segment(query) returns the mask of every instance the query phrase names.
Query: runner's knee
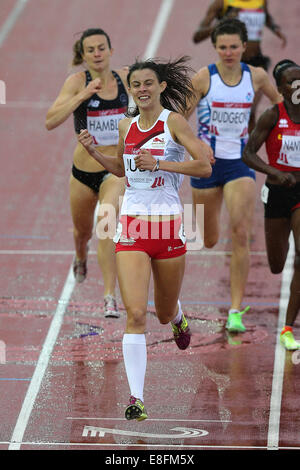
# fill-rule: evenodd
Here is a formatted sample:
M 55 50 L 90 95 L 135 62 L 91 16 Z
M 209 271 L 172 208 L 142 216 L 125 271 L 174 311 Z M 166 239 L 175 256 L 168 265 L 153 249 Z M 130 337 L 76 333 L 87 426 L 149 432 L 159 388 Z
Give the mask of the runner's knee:
M 218 240 L 218 238 L 217 237 L 211 238 L 205 238 L 204 236 L 204 244 L 205 248 L 212 248 L 217 244 Z
M 286 258 L 286 257 L 275 257 L 270 258 L 270 256 L 268 256 L 268 260 L 270 269 L 272 274 L 280 274 L 283 270 L 285 264 Z
M 232 228 L 232 236 L 233 242 L 242 247 L 246 247 L 248 244 L 249 238 L 249 234 L 247 229 L 243 225 L 239 224 Z
M 161 311 L 157 308 L 156 309 L 156 314 L 160 324 L 164 325 L 170 323 L 170 322 L 174 317 L 175 314 L 173 310 L 163 309 L 165 310 Z
M 128 307 L 127 309 L 126 307 L 127 315 L 127 329 L 133 329 L 133 330 L 146 328 L 145 327 L 146 321 L 146 313 L 143 308 L 135 307 Z
M 88 242 L 92 236 L 92 230 L 87 229 L 86 227 L 84 228 L 80 228 L 74 227 L 74 235 L 76 239 L 82 242 Z

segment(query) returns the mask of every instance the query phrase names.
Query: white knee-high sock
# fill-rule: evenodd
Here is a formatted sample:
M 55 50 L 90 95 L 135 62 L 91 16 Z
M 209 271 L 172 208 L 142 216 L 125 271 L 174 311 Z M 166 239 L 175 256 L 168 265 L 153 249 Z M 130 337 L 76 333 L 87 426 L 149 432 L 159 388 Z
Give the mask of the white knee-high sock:
M 179 300 L 178 301 L 178 310 L 177 314 L 172 321 L 173 324 L 177 324 L 181 322 L 183 312 L 182 311 L 181 304 Z
M 122 344 L 124 363 L 131 395 L 144 401 L 143 393 L 145 376 L 146 372 L 147 358 L 146 339 L 144 334 L 132 334 L 124 333 Z

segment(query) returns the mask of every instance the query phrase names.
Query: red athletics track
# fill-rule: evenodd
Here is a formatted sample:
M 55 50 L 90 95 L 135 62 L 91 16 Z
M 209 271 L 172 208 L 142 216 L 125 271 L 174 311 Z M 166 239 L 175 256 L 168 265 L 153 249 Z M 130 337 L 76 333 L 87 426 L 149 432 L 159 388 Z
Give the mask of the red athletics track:
M 267 266 L 263 234 L 263 215 L 259 197 L 253 231 L 251 268 L 245 302 L 252 307 L 245 321 L 247 333 L 230 339 L 225 335 L 224 326 L 229 301 L 229 262 L 230 244 L 227 219 L 224 213 L 220 243 L 212 250 L 190 251 L 187 257 L 187 268 L 181 299 L 194 333 L 191 347 L 185 352 L 178 351 L 172 341 L 169 326 L 162 328 L 154 317 L 152 291 L 150 292 L 147 341 L 148 345 L 148 364 L 145 388 L 145 399 L 150 419 L 142 423 L 128 422 L 123 418 L 129 392 L 121 353 L 121 342 L 125 321 L 124 309 L 119 320 L 104 320 L 102 314 L 102 281 L 95 254 L 96 240 L 93 241 L 88 277 L 83 285 L 75 286 L 70 271 L 73 255 L 72 227 L 68 199 L 68 184 L 74 140 L 72 119 L 51 133 L 44 130 L 45 113 L 67 75 L 75 33 L 92 26 L 100 26 L 110 34 L 115 51 L 113 65 L 117 67 L 127 64 L 144 55 L 151 37 L 161 7 L 170 6 L 172 10 L 166 24 L 162 21 L 163 34 L 154 55 L 174 58 L 182 54 L 189 54 L 196 69 L 214 60 L 215 55 L 209 41 L 197 46 L 192 44 L 191 35 L 209 2 L 202 0 L 200 9 L 198 0 L 181 1 L 97 0 L 52 0 L 51 6 L 38 0 L 18 1 L 2 0 L 0 16 L 0 57 L 4 67 L 0 77 L 7 85 L 7 105 L 0 105 L 2 215 L 0 233 L 1 276 L 0 357 L 1 416 L 0 449 L 119 450 L 179 450 L 300 449 L 299 397 L 300 373 L 291 353 L 285 354 L 276 344 L 280 301 L 286 302 L 286 288 L 280 276 L 271 276 Z M 299 62 L 296 32 L 300 12 L 297 0 L 289 0 L 289 9 L 282 9 L 280 0 L 272 0 L 270 8 L 275 18 L 284 28 L 289 40 L 286 51 L 281 50 L 279 41 L 266 30 L 263 51 L 272 56 L 273 63 L 287 56 Z M 187 178 L 182 189 L 183 203 L 191 203 L 189 183 Z M 257 190 L 258 196 L 263 179 L 258 176 Z M 298 326 L 294 333 L 300 337 Z

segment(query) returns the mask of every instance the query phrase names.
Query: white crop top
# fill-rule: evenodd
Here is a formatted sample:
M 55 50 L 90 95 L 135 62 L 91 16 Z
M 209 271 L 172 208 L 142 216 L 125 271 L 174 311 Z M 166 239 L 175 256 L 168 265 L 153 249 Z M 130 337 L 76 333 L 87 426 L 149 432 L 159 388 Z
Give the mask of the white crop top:
M 139 115 L 133 118 L 124 141 L 125 146 L 123 156 L 126 180 L 126 187 L 121 210 L 121 215 L 129 214 L 132 215 L 167 215 L 178 214 L 182 212 L 182 207 L 179 195 L 179 189 L 183 180 L 183 174 L 168 172 L 160 170 L 153 172 L 146 170 L 139 170 L 135 165 L 134 156 L 139 153 L 140 149 L 146 149 L 150 151 L 154 157 L 162 160 L 177 161 L 184 161 L 184 147 L 175 142 L 172 137 L 167 122 L 170 112 L 169 110 L 164 109 L 153 126 L 145 131 L 139 127 Z

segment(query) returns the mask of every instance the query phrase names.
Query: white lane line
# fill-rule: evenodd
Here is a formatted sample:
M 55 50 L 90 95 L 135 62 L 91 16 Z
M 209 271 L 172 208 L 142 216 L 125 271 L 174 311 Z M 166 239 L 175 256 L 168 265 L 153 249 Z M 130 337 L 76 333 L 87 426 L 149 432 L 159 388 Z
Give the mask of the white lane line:
M 50 446 L 54 447 L 56 446 L 60 446 L 68 448 L 73 447 L 98 447 L 103 448 L 108 447 L 108 450 L 120 448 L 140 448 L 146 450 L 153 447 L 158 448 L 184 449 L 224 449 L 229 450 L 233 449 L 237 450 L 241 449 L 242 450 L 267 450 L 267 446 L 256 446 L 248 445 L 250 446 L 226 445 L 209 445 L 211 444 L 204 445 L 194 444 L 196 445 L 176 444 L 144 444 L 136 443 L 132 444 L 126 443 L 106 443 L 92 442 L 88 443 L 76 442 L 46 442 L 41 441 L 35 442 L 29 441 L 25 441 L 21 444 L 28 446 Z M 298 450 L 299 452 L 299 447 L 284 447 L 282 446 L 277 449 L 280 450 Z M 9 441 L 0 441 L 0 445 L 5 445 L 9 444 Z
M 67 255 L 73 255 L 75 254 L 74 250 L 0 250 L 0 255 L 43 255 L 41 256 L 50 255 L 58 256 Z M 89 251 L 89 255 L 95 255 L 97 251 Z
M 32 378 L 29 386 L 18 417 L 11 440 L 11 443 L 8 450 L 19 450 L 21 445 L 24 434 L 36 399 L 40 389 L 41 383 L 45 374 L 50 358 L 62 324 L 64 315 L 74 288 L 75 282 L 72 266 L 71 266 L 54 315 L 40 355 Z
M 158 46 L 160 42 L 168 20 L 175 2 L 175 0 L 162 0 L 162 1 L 149 41 L 143 56 L 144 61 L 155 56 Z M 131 96 L 130 96 L 128 105 L 129 109 L 135 107 L 134 101 Z
M 53 104 L 52 102 L 40 101 L 36 102 L 30 101 L 7 101 L 5 106 L 6 110 L 7 108 L 14 109 L 21 109 L 19 108 L 26 109 L 49 109 L 49 107 Z
M 40 356 L 34 373 L 26 395 L 16 424 L 13 433 L 10 446 L 8 450 L 19 450 L 22 444 L 22 440 L 37 396 L 40 389 L 41 383 L 47 368 L 55 342 L 59 333 L 65 311 L 74 288 L 75 284 L 72 265 L 71 265 L 68 276 L 63 289 L 62 294 L 59 300 L 57 309 L 52 321 Z M 163 0 L 161 7 L 158 13 L 157 19 L 155 23 L 154 28 L 144 55 L 146 57 L 148 53 L 155 54 L 170 12 L 175 0 Z M 26 0 L 19 0 L 18 5 L 20 4 L 24 7 Z M 8 29 L 5 38 L 10 29 Z
M 221 424 L 226 423 L 230 423 L 233 421 L 229 420 L 223 420 L 201 419 L 188 419 L 164 418 L 147 418 L 147 422 L 151 421 L 160 422 L 182 422 L 186 423 L 195 422 L 221 423 Z M 67 420 L 87 420 L 89 421 L 94 420 L 106 421 L 104 420 L 111 421 L 119 421 L 124 422 L 124 418 L 112 418 L 104 417 L 106 418 L 100 417 L 66 417 Z
M 7 19 L 4 23 L 0 30 L 0 48 L 18 19 L 20 15 L 25 7 L 28 0 L 18 0 L 15 5 L 8 17 Z
M 285 324 L 287 307 L 289 298 L 290 288 L 290 284 L 293 273 L 294 247 L 294 241 L 291 233 L 289 241 L 290 243 L 290 247 L 285 266 L 283 271 L 280 297 L 278 322 L 277 329 L 277 338 L 276 343 L 273 376 L 271 397 L 270 402 L 270 409 L 268 433 L 268 441 L 267 446 L 269 450 L 278 450 L 279 446 L 279 436 L 280 424 L 281 406 L 285 358 L 285 349 L 280 345 L 279 338 L 280 332 Z
M 163 0 L 153 29 L 152 34 L 148 43 L 146 50 L 144 54 L 144 60 L 147 60 L 149 58 L 153 58 L 155 55 L 163 34 L 168 20 L 174 5 L 175 0 Z
M 0 250 L 0 255 L 51 255 L 55 256 L 74 255 L 74 250 Z M 189 256 L 225 256 L 233 253 L 230 251 L 216 251 L 210 250 L 212 251 L 188 251 L 187 254 Z M 254 251 L 250 252 L 251 256 L 266 256 L 266 251 Z M 97 253 L 96 251 L 90 250 L 88 255 L 96 255 Z

